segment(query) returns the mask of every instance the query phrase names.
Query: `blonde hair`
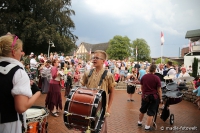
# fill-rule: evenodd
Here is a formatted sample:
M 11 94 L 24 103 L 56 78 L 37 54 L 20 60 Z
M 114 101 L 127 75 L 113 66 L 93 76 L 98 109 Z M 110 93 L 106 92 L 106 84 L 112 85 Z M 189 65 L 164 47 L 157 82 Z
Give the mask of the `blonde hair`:
M 14 50 L 18 49 L 21 45 L 23 45 L 22 41 L 19 39 L 17 39 L 15 44 L 13 48 L 12 50 L 12 48 L 12 44 L 15 38 L 15 36 L 9 33 L 8 34 L 0 37 L 0 56 L 8 57 L 10 54 L 13 49 Z
M 101 50 L 97 50 L 93 53 L 99 53 L 103 55 L 103 59 L 105 59 L 106 61 L 107 57 L 107 53 L 105 51 Z

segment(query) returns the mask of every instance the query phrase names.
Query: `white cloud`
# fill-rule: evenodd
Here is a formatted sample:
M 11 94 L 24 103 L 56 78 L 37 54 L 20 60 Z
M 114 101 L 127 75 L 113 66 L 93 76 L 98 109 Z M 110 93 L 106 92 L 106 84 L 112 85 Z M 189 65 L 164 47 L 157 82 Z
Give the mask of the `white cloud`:
M 132 23 L 133 21 L 137 21 L 137 17 L 138 17 L 150 23 L 150 25 L 155 26 L 156 29 L 160 31 L 166 30 L 168 32 L 175 35 L 181 35 L 185 34 L 185 31 L 187 31 L 189 26 L 189 22 L 196 17 L 197 14 L 192 7 L 187 8 L 182 5 L 181 1 L 179 1 L 179 4 L 173 4 L 171 0 L 123 0 L 125 1 L 119 0 L 84 0 L 85 4 L 94 12 L 98 14 L 103 14 L 119 20 L 118 23 L 124 25 Z M 197 25 L 200 20 L 199 21 L 194 23 Z M 186 17 L 188 18 L 186 21 Z

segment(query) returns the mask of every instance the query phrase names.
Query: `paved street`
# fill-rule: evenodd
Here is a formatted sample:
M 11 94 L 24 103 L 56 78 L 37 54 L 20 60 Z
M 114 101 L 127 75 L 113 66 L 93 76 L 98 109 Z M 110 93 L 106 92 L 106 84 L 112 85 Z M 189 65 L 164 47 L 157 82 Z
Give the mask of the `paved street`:
M 112 107 L 111 112 L 112 113 L 108 120 L 108 133 L 141 133 L 145 132 L 144 130 L 144 126 L 142 127 L 138 127 L 137 124 L 140 105 L 140 96 L 142 96 L 138 94 L 134 94 L 134 102 L 127 102 L 127 95 L 126 90 L 115 90 L 115 96 Z M 156 123 L 157 125 L 157 130 L 153 131 L 153 133 L 161 133 L 159 132 L 166 133 L 199 133 L 200 131 L 200 110 L 198 110 L 196 105 L 190 102 L 184 101 L 183 99 L 183 101 L 177 104 L 173 105 L 170 106 L 170 112 L 175 115 L 175 120 L 174 125 L 170 126 L 169 119 L 165 122 L 161 120 L 159 116 L 158 115 Z M 70 130 L 69 131 L 65 125 L 64 126 L 62 111 L 59 117 L 54 117 L 51 115 L 48 116 L 48 122 L 49 124 L 48 129 L 48 133 L 80 133 L 80 131 Z M 40 106 L 44 106 L 46 95 L 47 94 L 42 94 L 35 104 L 35 105 Z M 196 130 L 192 131 L 194 130 L 187 131 L 183 128 L 186 127 L 192 127 L 196 129 Z M 62 91 L 63 101 L 63 107 L 65 103 L 64 92 L 64 91 Z M 145 115 L 143 125 L 145 124 L 146 117 Z M 165 128 L 162 132 L 161 128 Z M 173 127 L 174 131 L 173 129 L 169 127 Z

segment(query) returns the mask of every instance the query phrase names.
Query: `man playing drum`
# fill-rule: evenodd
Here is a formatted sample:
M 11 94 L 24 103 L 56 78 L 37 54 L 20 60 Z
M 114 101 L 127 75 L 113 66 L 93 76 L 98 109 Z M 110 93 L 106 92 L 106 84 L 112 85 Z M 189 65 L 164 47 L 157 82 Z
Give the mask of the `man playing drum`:
M 153 118 L 153 117 L 156 113 L 156 110 L 160 101 L 162 104 L 162 98 L 161 83 L 159 77 L 155 75 L 154 74 L 156 70 L 156 65 L 151 65 L 149 69 L 150 72 L 149 73 L 144 75 L 141 80 L 142 98 L 142 102 L 140 110 L 138 125 L 138 126 L 142 126 L 142 121 L 145 113 L 147 112 L 147 116 L 148 115 L 145 127 L 145 130 L 151 130 L 150 126 L 152 122 Z
M 104 72 L 104 70 L 103 66 L 105 61 L 106 61 L 107 55 L 104 51 L 100 50 L 96 50 L 94 53 L 94 57 L 93 55 L 92 60 L 93 65 L 95 68 L 92 73 L 90 77 L 88 78 L 90 71 L 85 72 L 82 79 L 81 83 L 82 85 L 87 87 L 88 88 L 97 88 L 100 81 L 101 77 Z M 111 106 L 113 100 L 114 94 L 115 81 L 112 73 L 111 72 L 107 72 L 107 74 L 102 83 L 100 87 L 100 89 L 104 90 L 106 93 L 106 99 L 108 100 L 106 106 L 106 111 L 105 116 L 110 116 L 110 112 Z M 107 122 L 105 117 L 105 120 L 101 130 L 101 133 L 107 133 Z

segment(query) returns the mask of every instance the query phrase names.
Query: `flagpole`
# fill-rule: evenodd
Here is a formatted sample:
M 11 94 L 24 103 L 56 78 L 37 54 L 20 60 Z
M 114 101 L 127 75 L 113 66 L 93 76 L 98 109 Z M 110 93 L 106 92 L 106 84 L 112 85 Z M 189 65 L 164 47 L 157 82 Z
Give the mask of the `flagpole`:
M 162 63 L 162 55 L 163 47 L 162 46 L 164 45 L 161 45 L 161 65 Z

